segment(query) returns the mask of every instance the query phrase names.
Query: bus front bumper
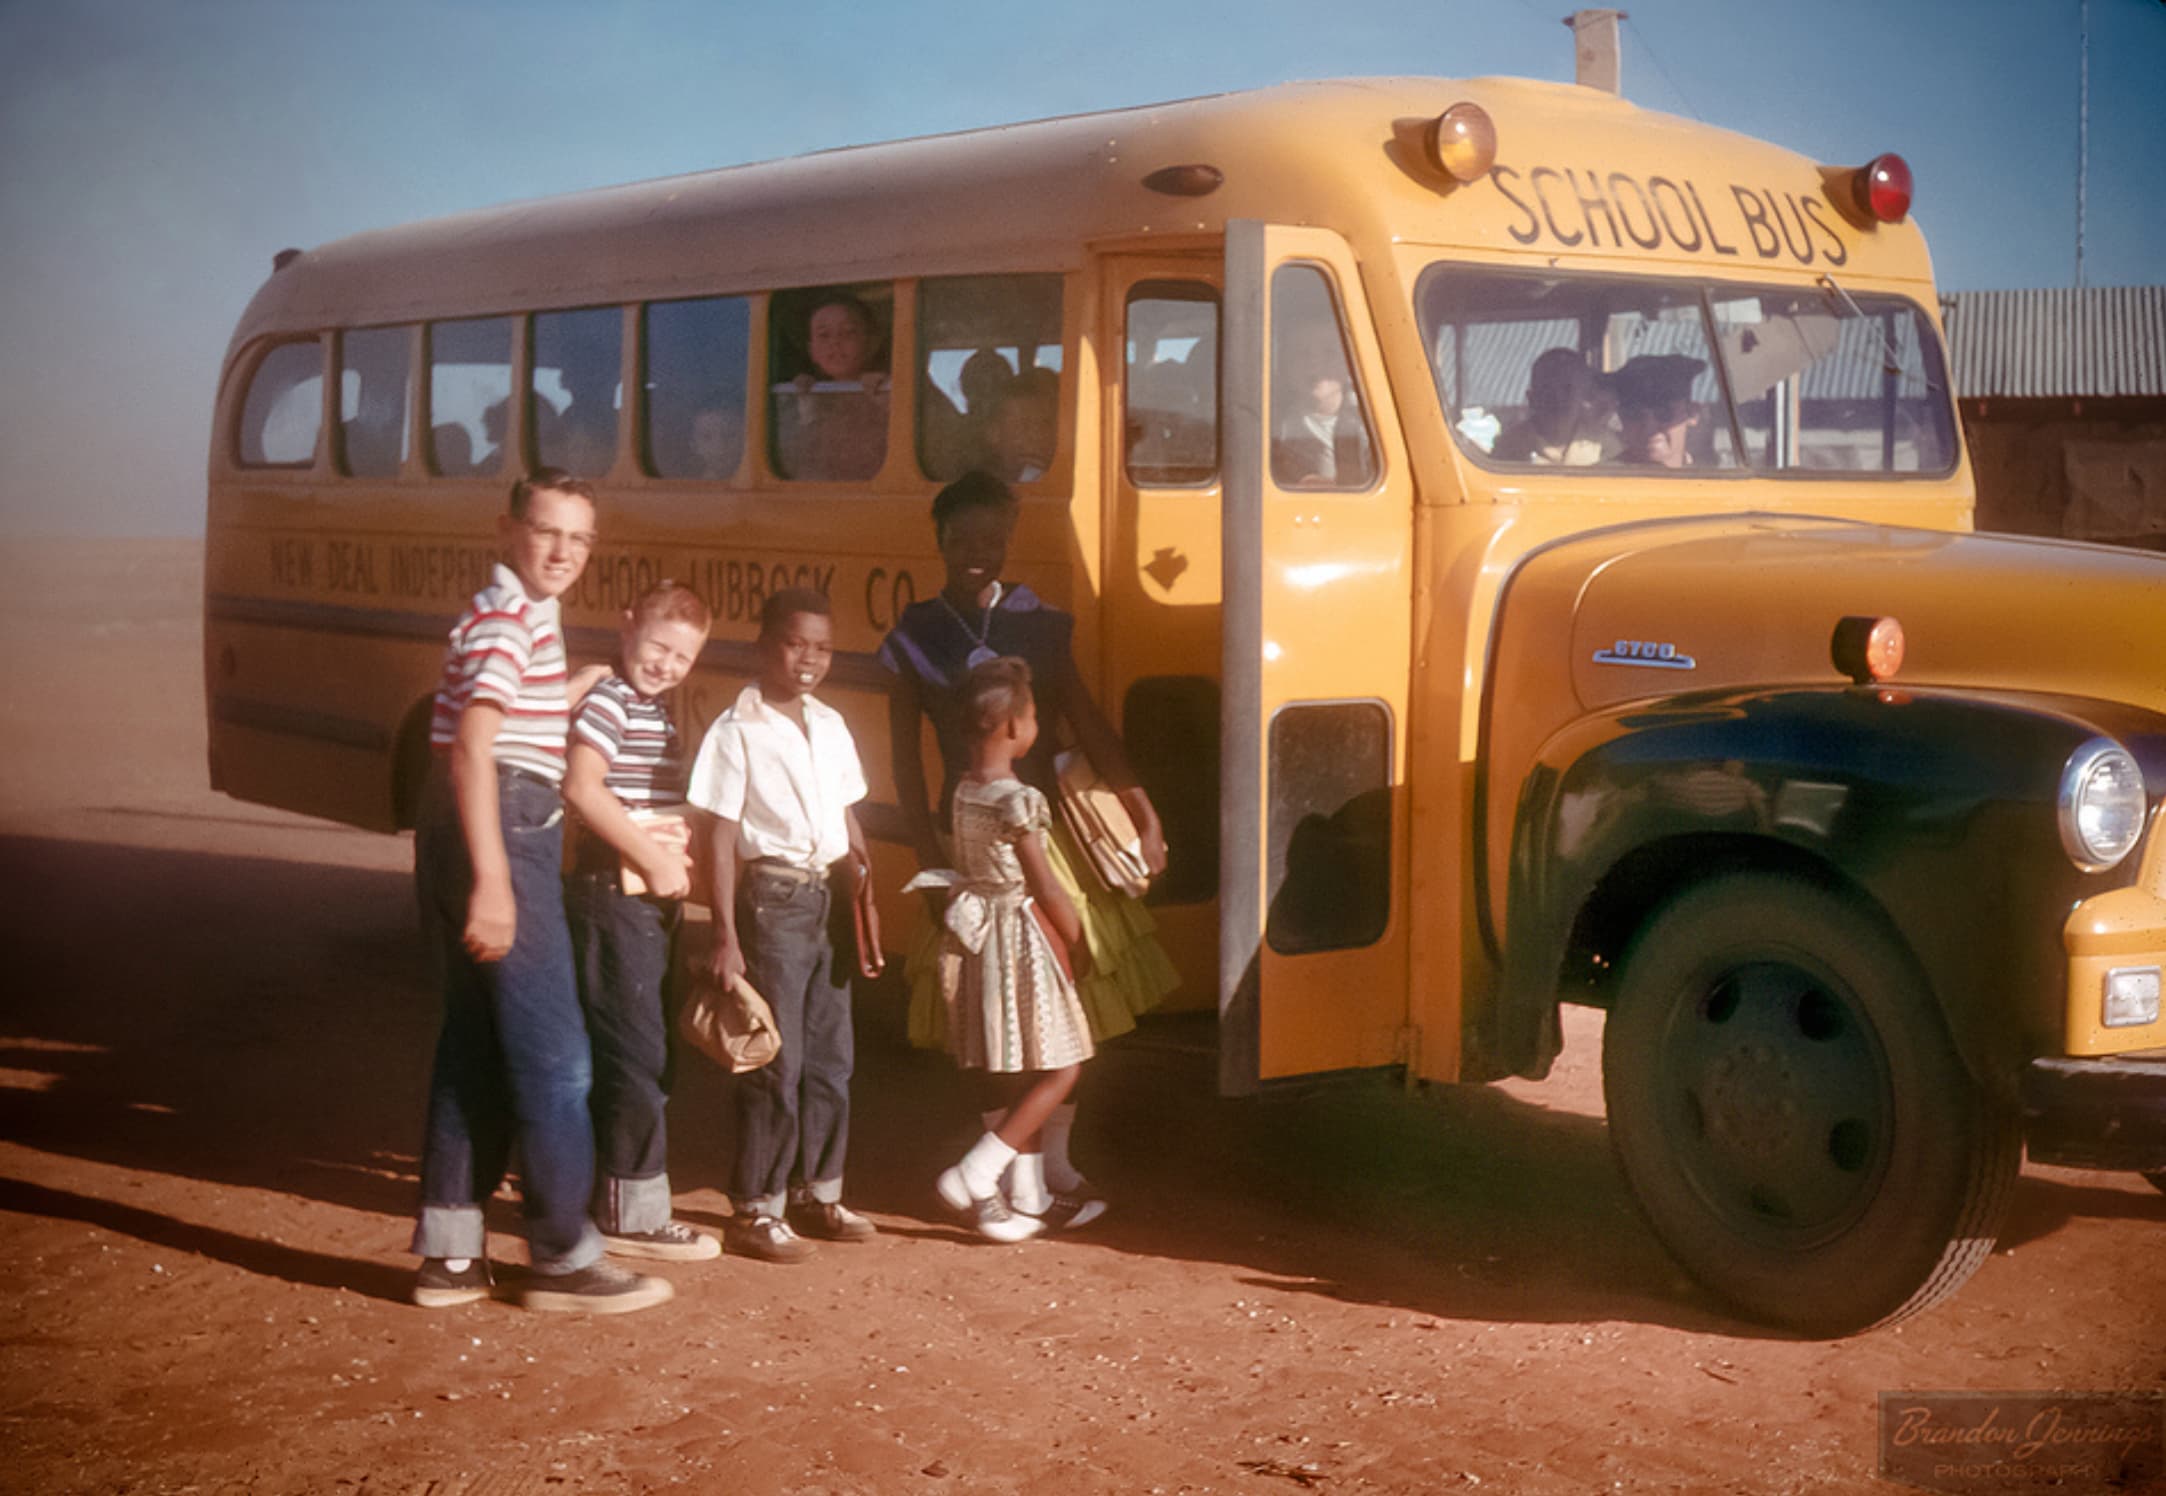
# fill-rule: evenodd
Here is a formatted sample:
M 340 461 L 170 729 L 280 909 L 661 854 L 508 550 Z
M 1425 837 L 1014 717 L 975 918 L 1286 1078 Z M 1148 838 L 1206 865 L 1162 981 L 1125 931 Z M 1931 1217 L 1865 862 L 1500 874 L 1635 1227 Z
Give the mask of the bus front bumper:
M 2047 1057 L 2030 1062 L 2021 1079 L 2026 1146 L 2034 1162 L 2081 1168 L 2147 1172 L 2166 1170 L 2166 1048 L 2108 1057 Z

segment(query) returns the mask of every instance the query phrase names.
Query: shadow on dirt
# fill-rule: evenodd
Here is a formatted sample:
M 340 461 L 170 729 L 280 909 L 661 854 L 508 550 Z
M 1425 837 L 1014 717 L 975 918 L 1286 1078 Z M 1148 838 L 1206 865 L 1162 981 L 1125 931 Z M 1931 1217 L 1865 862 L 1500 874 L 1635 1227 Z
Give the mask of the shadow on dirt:
M 409 883 L 398 874 L 253 858 L 0 836 L 0 876 L 15 893 L 0 910 L 0 953 L 10 978 L 0 1035 L 0 1134 L 27 1147 L 115 1166 L 291 1194 L 402 1221 L 410 1212 L 436 1006 L 416 941 Z M 1600 1120 L 1530 1104 L 1489 1087 L 1441 1087 L 1413 1096 L 1383 1076 L 1237 1102 L 1215 1098 L 1209 1019 L 1151 1020 L 1087 1067 L 1076 1153 L 1117 1205 L 1090 1239 L 1118 1253 L 1233 1265 L 1255 1284 L 1446 1318 L 1536 1322 L 1622 1319 L 1749 1335 L 1686 1282 L 1639 1220 L 1613 1166 Z M 850 1195 L 900 1236 L 957 1234 L 933 1198 L 930 1180 L 978 1131 L 968 1092 L 945 1060 L 902 1043 L 899 995 L 891 983 L 862 996 Z M 0 1209 L 80 1221 L 298 1282 L 399 1298 L 407 1268 L 316 1253 L 173 1220 L 126 1204 L 0 1179 Z M 688 1055 L 672 1106 L 673 1181 L 680 1192 L 727 1189 L 727 1078 Z M 2026 1177 L 2011 1226 L 2026 1241 L 2097 1205 L 2087 1191 Z M 514 1229 L 515 1209 L 500 1202 L 497 1229 Z

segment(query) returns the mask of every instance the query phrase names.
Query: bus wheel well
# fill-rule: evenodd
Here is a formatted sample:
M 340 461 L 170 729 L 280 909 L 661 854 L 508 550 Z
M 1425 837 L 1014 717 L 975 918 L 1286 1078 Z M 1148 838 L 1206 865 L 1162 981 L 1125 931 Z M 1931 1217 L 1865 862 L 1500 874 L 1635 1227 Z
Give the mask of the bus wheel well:
M 1574 925 L 1561 971 L 1560 1000 L 1608 1008 L 1625 949 L 1635 935 L 1663 906 L 1695 885 L 1743 872 L 1776 873 L 1803 880 L 1847 897 L 1863 899 L 1863 895 L 1826 863 L 1795 847 L 1758 837 L 1707 834 L 1675 837 L 1635 849 L 1607 872 L 1582 906 Z
M 433 696 L 417 701 L 402 720 L 393 751 L 391 791 L 394 824 L 397 829 L 412 829 L 416 824 L 421 793 L 430 766 L 430 731 L 433 708 Z

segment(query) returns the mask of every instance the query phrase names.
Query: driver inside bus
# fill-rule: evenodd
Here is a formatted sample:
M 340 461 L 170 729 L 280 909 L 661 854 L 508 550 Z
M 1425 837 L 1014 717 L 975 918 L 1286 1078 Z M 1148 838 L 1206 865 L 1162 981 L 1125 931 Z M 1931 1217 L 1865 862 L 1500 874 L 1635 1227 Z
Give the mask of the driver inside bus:
M 1687 444 L 1689 432 L 1699 421 L 1699 406 L 1691 399 L 1693 383 L 1706 365 L 1703 360 L 1681 355 L 1645 355 L 1633 358 L 1608 377 L 1615 392 L 1623 446 L 1615 459 L 1621 463 L 1679 468 L 1694 465 Z
M 1558 345 L 1537 356 L 1529 372 L 1526 415 L 1499 436 L 1490 454 L 1496 461 L 1561 466 L 1590 466 L 1601 462 L 1615 450 L 1614 437 L 1609 433 L 1597 378 L 1578 349 Z

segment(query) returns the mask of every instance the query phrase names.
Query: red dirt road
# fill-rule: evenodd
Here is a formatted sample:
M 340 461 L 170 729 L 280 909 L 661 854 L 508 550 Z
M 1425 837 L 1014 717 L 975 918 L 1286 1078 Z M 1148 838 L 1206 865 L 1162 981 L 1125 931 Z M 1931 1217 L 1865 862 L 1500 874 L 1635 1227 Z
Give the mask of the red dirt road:
M 976 1125 L 944 1062 L 903 1048 L 891 1005 L 865 1005 L 851 1182 L 885 1234 L 790 1269 L 736 1260 L 668 1267 L 679 1297 L 660 1311 L 589 1323 L 488 1304 L 432 1313 L 408 1307 L 406 1242 L 434 1006 L 412 938 L 406 843 L 230 803 L 204 788 L 196 548 L 176 543 L 0 548 L 0 872 L 10 893 L 0 911 L 0 1290 L 8 1307 L 0 1369 L 0 1489 L 29 1492 L 609 1492 L 665 1489 L 810 1493 L 1849 1491 L 1876 1488 L 1876 1393 L 1910 1389 L 2166 1389 L 2166 1198 L 2130 1176 L 2027 1170 L 2001 1249 L 1951 1304 L 1890 1330 L 1835 1344 L 1783 1340 L 1733 1321 L 1680 1277 L 1634 1214 L 1607 1152 L 1598 1085 L 1599 1018 L 1575 1013 L 1566 1060 L 1550 1082 L 1406 1096 L 1386 1084 L 1242 1104 L 1212 1098 L 1207 1036 L 1191 1022 L 1157 1025 L 1092 1066 L 1078 1153 L 1117 1206 L 1100 1228 L 1011 1250 L 978 1245 L 941 1220 L 929 1181 Z M 674 1171 L 684 1216 L 712 1226 L 724 1216 L 726 1112 L 720 1076 L 691 1067 L 673 1107 Z M 518 1255 L 506 1204 L 496 1254 Z

